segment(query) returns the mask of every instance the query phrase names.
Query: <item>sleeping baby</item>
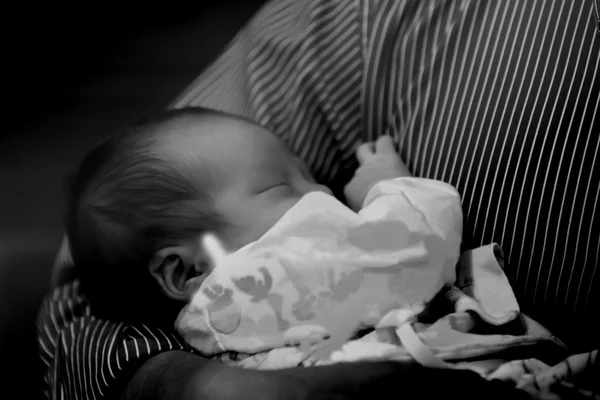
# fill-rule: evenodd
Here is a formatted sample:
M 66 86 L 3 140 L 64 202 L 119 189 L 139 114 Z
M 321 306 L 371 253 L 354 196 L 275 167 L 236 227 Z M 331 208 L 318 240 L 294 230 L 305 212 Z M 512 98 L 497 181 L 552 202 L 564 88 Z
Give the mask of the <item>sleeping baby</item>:
M 355 152 L 360 165 L 345 191 L 349 207 L 336 199 L 327 188 L 316 184 L 304 164 L 276 137 L 262 128 L 248 125 L 241 129 L 228 131 L 226 136 L 213 139 L 239 144 L 221 157 L 204 161 L 207 168 L 223 168 L 218 191 L 230 193 L 228 200 L 216 200 L 215 204 L 233 225 L 217 236 L 229 250 L 224 258 L 205 264 L 211 266 L 195 282 L 198 288 L 190 302 L 178 315 L 176 327 L 185 340 L 204 355 L 249 368 L 283 368 L 301 365 L 318 365 L 340 361 L 372 359 L 414 359 L 428 366 L 448 367 L 446 360 L 475 358 L 505 348 L 530 345 L 546 333 L 523 335 L 528 328 L 512 330 L 515 335 L 506 335 L 502 329 L 487 335 L 474 334 L 474 326 L 504 326 L 519 319 L 518 305 L 498 262 L 499 247 L 489 246 L 464 254 L 457 275 L 462 229 L 461 197 L 451 185 L 438 181 L 411 177 L 389 136 L 359 146 Z M 429 324 L 420 323 L 418 316 L 444 314 L 441 304 L 453 309 L 445 318 L 429 318 Z M 210 257 L 210 251 L 200 238 L 198 248 Z M 235 182 L 243 182 L 244 190 L 239 190 Z
M 69 234 L 75 264 L 84 266 L 80 280 L 97 313 L 104 308 L 122 312 L 125 319 L 159 318 L 157 310 L 166 310 L 164 320 L 170 320 L 187 343 L 204 355 L 243 367 L 268 369 L 368 359 L 414 360 L 429 367 L 464 367 L 487 372 L 492 366 L 471 361 L 485 359 L 501 360 L 534 357 L 540 350 L 561 359 L 564 355 L 562 346 L 544 329 L 521 313 L 501 266 L 502 258 L 498 245 L 491 245 L 460 254 L 462 231 L 461 199 L 455 188 L 445 182 L 411 177 L 388 135 L 357 147 L 359 166 L 344 192 L 348 205 L 336 199 L 328 188 L 315 182 L 307 168 L 276 136 L 248 120 L 205 109 L 189 108 L 170 112 L 101 146 L 81 164 L 76 192 L 70 203 Z M 114 280 L 109 272 L 111 268 L 123 279 Z

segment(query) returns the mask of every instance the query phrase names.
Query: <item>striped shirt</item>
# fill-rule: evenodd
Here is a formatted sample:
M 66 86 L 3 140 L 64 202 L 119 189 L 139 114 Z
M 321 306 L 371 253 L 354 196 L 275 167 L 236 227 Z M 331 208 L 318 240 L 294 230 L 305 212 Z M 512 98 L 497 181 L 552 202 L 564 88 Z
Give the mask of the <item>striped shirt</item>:
M 325 0 L 279 0 L 266 4 L 224 51 L 170 107 L 206 106 L 253 118 L 283 139 L 309 166 L 317 178 L 339 192 L 357 164 L 352 152 L 360 140 L 372 140 L 383 134 L 392 135 L 413 174 L 444 181 L 456 186 L 463 197 L 464 223 L 463 248 L 472 248 L 492 242 L 500 243 L 506 254 L 505 269 L 523 309 L 571 345 L 587 347 L 600 336 L 597 320 L 600 313 L 600 275 L 597 271 L 600 248 L 600 225 L 597 211 L 600 192 L 600 168 L 597 161 L 600 144 L 600 76 L 600 34 L 592 0 L 439 0 L 433 1 Z M 119 392 L 139 365 L 162 350 L 189 349 L 175 334 L 146 326 L 130 326 L 94 318 L 76 282 L 55 290 L 45 301 L 38 320 L 40 350 L 47 373 L 45 377 L 50 398 L 103 398 Z
M 99 399 L 116 397 L 127 383 L 134 372 L 149 358 L 164 351 L 175 350 L 192 351 L 177 334 L 157 328 L 144 325 L 130 325 L 96 318 L 92 315 L 89 304 L 79 290 L 78 280 L 55 289 L 45 300 L 39 314 L 37 326 L 40 355 L 46 373 L 44 377 L 47 397 L 53 399 Z

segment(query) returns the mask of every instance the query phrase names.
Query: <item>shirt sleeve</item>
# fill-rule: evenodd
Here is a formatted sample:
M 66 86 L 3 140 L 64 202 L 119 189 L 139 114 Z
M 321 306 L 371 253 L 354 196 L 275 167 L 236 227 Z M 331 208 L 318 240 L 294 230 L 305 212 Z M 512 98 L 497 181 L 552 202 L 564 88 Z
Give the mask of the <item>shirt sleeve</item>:
M 176 333 L 144 325 L 130 325 L 96 318 L 92 315 L 86 299 L 80 294 L 78 280 L 55 289 L 44 301 L 37 320 L 37 330 L 40 358 L 44 368 L 45 394 L 48 399 L 94 399 L 111 398 L 120 394 L 133 374 L 145 361 L 162 352 L 172 350 L 192 351 Z

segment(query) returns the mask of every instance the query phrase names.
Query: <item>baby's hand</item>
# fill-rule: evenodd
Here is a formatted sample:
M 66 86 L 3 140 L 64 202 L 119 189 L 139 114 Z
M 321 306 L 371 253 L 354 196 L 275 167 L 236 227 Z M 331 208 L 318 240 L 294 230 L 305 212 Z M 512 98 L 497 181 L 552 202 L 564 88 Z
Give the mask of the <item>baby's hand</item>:
M 377 183 L 383 180 L 391 179 L 403 176 L 412 176 L 396 151 L 392 138 L 388 135 L 380 137 L 376 142 L 364 143 L 357 148 L 356 155 L 360 165 L 355 172 L 354 176 L 344 189 L 344 193 L 346 197 L 348 204 L 353 210 L 357 211 L 361 209 L 366 196 L 370 189 Z

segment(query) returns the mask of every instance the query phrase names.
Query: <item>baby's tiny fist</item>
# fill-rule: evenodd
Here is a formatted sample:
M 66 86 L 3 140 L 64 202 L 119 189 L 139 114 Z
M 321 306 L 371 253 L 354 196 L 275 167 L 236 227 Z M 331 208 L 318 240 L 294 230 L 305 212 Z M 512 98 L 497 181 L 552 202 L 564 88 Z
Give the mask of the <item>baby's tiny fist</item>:
M 376 142 L 365 143 L 359 146 L 356 151 L 356 155 L 360 165 L 355 172 L 354 176 L 344 189 L 344 193 L 348 204 L 353 210 L 358 211 L 363 205 L 363 203 L 370 189 L 376 184 L 384 180 L 397 178 L 403 176 L 412 176 L 397 152 L 391 136 L 381 136 Z

